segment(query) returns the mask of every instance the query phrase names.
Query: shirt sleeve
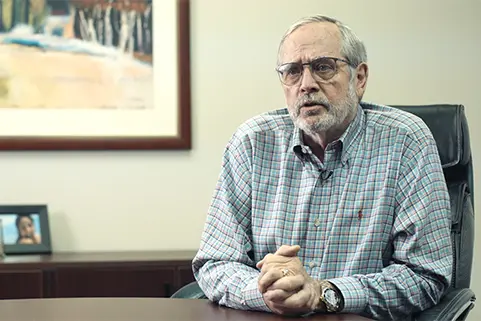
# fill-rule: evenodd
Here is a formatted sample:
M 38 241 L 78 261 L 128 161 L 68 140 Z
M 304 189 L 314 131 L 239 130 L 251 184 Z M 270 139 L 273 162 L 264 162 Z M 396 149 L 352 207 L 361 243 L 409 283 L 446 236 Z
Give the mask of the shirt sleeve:
M 399 320 L 437 304 L 450 285 L 452 274 L 452 246 L 450 234 L 451 227 L 450 200 L 435 141 L 430 134 L 417 139 L 407 136 L 397 182 L 395 212 L 392 230 L 392 254 L 390 263 L 379 273 L 336 278 L 329 280 L 339 288 L 345 298 L 345 307 L 344 312 L 364 314 L 375 319 L 392 319 Z
M 250 156 L 252 149 L 248 140 L 233 136 L 224 152 L 221 171 L 207 215 L 206 221 L 202 235 L 199 250 L 193 261 L 193 270 L 195 278 L 206 296 L 212 301 L 228 307 L 245 310 L 271 311 L 265 303 L 257 286 L 258 279 L 260 272 L 255 266 L 253 255 L 251 228 L 251 167 Z

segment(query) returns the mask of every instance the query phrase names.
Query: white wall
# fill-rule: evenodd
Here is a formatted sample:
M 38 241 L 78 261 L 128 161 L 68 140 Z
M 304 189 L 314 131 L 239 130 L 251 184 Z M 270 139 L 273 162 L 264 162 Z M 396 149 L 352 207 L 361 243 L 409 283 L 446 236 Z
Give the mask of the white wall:
M 481 164 L 481 142 L 475 139 L 481 135 L 481 127 L 475 125 L 481 117 L 480 73 L 481 69 L 481 20 L 478 16 L 481 11 L 481 2 L 477 0 L 449 1 L 429 1 L 275 0 L 249 0 L 237 1 L 215 0 L 192 0 L 192 48 L 193 150 L 188 152 L 64 152 L 0 153 L 0 203 L 48 203 L 51 210 L 51 226 L 54 250 L 96 251 L 107 250 L 196 249 L 218 172 L 223 148 L 235 128 L 248 117 L 270 109 L 282 107 L 284 100 L 274 69 L 278 41 L 288 25 L 305 14 L 322 13 L 336 16 L 351 26 L 366 43 L 370 68 L 370 77 L 365 99 L 379 103 L 400 104 L 465 103 L 471 128 L 472 144 L 476 168 Z M 474 276 L 473 288 L 481 294 L 481 278 Z M 481 210 L 480 187 L 476 190 L 477 210 Z M 481 312 L 474 310 L 471 316 L 481 317 Z M 475 259 L 475 269 L 479 269 L 481 264 Z M 481 183 L 477 175 L 476 185 Z M 479 219 L 476 228 L 481 229 Z

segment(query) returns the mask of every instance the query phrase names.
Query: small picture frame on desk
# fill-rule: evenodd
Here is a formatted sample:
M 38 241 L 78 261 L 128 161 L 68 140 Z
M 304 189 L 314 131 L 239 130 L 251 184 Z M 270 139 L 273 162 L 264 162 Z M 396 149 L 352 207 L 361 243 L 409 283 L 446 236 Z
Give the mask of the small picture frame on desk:
M 51 254 L 51 248 L 50 231 L 48 215 L 48 209 L 47 205 L 0 205 L 1 234 L 2 238 L 3 254 L 7 256 L 11 255 L 30 254 Z

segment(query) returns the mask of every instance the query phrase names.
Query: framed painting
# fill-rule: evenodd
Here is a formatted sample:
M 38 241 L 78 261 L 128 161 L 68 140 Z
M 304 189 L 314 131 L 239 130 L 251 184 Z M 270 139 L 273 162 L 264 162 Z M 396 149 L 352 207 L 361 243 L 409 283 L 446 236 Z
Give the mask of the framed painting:
M 46 205 L 0 205 L 0 231 L 2 238 L 2 242 L 5 255 L 20 254 L 52 254 L 51 244 L 50 231 L 48 215 L 48 209 Z
M 189 0 L 1 0 L 0 8 L 0 150 L 175 150 L 191 148 L 190 26 Z

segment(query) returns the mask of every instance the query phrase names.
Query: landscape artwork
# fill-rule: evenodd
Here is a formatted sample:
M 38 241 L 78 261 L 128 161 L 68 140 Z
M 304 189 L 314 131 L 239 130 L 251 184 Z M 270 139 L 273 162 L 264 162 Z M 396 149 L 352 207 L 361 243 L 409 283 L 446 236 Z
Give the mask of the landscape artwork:
M 166 0 L 158 1 L 146 0 L 0 0 L 0 150 L 10 149 L 189 149 L 190 143 L 189 4 L 189 0 Z
M 153 108 L 153 58 L 152 1 L 104 0 L 0 0 L 0 108 L 41 109 L 77 108 L 86 109 L 146 109 Z

